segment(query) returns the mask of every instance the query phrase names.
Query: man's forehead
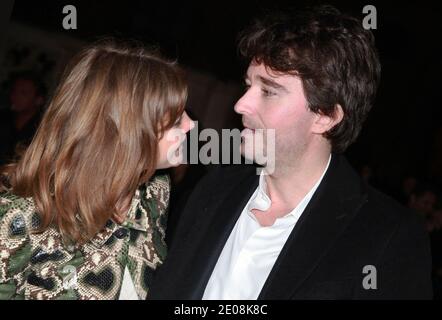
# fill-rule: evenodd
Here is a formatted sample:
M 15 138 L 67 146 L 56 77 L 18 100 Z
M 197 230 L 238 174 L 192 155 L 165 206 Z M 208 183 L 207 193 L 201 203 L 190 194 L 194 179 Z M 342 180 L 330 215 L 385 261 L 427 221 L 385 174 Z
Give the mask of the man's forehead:
M 262 64 L 250 64 L 245 77 L 245 80 L 264 84 L 264 85 L 276 88 L 277 89 L 283 89 L 283 91 L 289 92 L 293 90 L 297 91 L 300 86 L 302 86 L 302 81 L 298 76 L 291 74 L 279 72 L 273 70 L 269 67 L 261 63 Z
M 281 81 L 286 81 L 292 79 L 296 79 L 300 78 L 295 75 L 287 73 L 279 72 L 273 70 L 268 66 L 262 63 L 259 64 L 255 63 L 251 63 L 248 68 L 245 78 L 248 79 L 254 79 L 252 80 L 258 79 L 262 77 L 268 78 L 278 82 L 278 80 Z

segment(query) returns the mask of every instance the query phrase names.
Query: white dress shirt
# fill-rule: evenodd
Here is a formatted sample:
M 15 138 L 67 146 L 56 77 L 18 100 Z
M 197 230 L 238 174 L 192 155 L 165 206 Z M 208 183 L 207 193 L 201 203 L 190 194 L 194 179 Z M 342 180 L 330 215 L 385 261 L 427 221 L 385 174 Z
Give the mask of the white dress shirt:
M 271 201 L 267 193 L 267 188 L 264 175 L 261 171 L 258 187 L 243 210 L 232 231 L 220 255 L 204 292 L 203 299 L 208 300 L 251 300 L 257 299 L 272 268 L 287 239 L 291 233 L 299 218 L 308 204 L 323 178 L 330 164 L 331 156 L 321 177 L 295 208 L 285 216 L 278 218 L 272 226 L 262 227 L 250 210 L 255 209 L 266 211 L 271 207 Z

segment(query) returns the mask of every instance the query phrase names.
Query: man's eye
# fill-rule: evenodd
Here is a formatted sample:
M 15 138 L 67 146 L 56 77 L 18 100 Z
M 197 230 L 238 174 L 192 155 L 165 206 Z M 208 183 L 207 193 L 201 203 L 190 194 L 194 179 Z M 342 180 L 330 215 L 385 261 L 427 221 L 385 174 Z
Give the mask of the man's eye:
M 262 92 L 265 97 L 268 97 L 276 95 L 276 93 L 272 91 L 268 90 L 264 88 L 262 88 Z

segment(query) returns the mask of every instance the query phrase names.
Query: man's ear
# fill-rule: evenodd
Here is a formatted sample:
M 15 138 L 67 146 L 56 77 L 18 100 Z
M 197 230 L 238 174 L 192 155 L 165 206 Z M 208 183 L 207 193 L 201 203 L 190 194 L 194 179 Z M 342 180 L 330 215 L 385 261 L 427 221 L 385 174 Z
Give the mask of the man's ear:
M 329 116 L 324 114 L 320 112 L 316 114 L 316 118 L 313 124 L 312 129 L 313 133 L 319 134 L 323 134 L 331 129 L 342 121 L 344 114 L 342 107 L 338 104 L 336 104 L 334 110 L 333 114 Z

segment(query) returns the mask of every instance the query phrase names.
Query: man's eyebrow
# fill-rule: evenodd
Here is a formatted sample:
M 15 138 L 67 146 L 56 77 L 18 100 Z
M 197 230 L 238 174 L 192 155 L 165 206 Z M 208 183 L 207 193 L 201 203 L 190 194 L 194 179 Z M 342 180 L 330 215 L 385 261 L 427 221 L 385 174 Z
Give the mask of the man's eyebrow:
M 264 84 L 275 89 L 281 90 L 287 92 L 288 92 L 287 88 L 286 88 L 282 85 L 276 82 L 271 79 L 262 76 L 258 76 L 258 79 Z

